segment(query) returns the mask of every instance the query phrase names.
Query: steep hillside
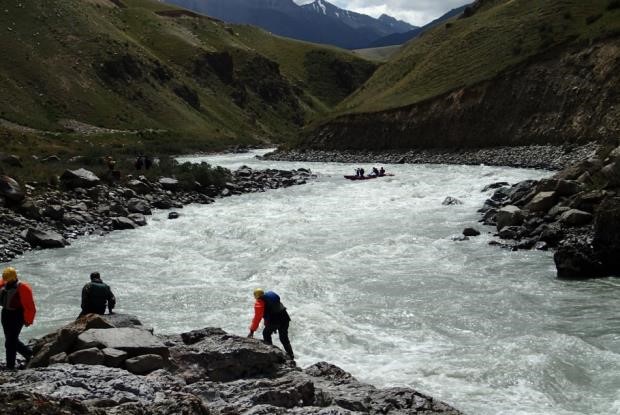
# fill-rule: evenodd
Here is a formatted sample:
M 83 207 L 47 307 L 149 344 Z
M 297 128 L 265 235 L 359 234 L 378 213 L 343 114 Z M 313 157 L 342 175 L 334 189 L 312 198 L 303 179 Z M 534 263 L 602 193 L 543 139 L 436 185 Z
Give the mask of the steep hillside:
M 451 10 L 443 15 L 422 27 L 414 28 L 405 32 L 389 34 L 371 43 L 370 48 L 378 48 L 404 44 L 432 28 L 445 22 L 463 13 L 466 7 L 464 6 Z
M 152 0 L 47 0 L 43 2 L 8 2 L 0 16 L 0 25 L 3 29 L 3 57 L 0 62 L 0 129 L 28 131 L 25 127 L 37 130 L 60 131 L 77 130 L 100 134 L 134 130 L 177 137 L 201 137 L 196 142 L 206 146 L 219 146 L 237 142 L 252 142 L 256 140 L 281 140 L 317 114 L 327 110 L 359 86 L 374 71 L 374 65 L 343 51 L 275 37 L 259 29 L 233 26 Z
M 601 140 L 618 134 L 618 117 L 620 109 L 620 48 L 617 37 L 620 32 L 620 3 L 614 0 L 593 0 L 589 2 L 574 0 L 545 0 L 534 4 L 525 0 L 496 0 L 476 3 L 462 18 L 435 28 L 409 44 L 387 64 L 381 67 L 367 83 L 338 107 L 338 115 L 309 132 L 306 144 L 317 147 L 348 148 L 386 148 L 448 146 L 461 147 L 597 139 Z

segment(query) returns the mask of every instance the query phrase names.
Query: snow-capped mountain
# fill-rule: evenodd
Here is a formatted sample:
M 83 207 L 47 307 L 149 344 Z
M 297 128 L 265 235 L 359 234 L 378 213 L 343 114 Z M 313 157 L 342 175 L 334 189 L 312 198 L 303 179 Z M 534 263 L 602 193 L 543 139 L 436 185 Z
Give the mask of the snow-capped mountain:
M 256 25 L 276 34 L 301 40 L 338 46 L 349 49 L 358 49 L 368 47 L 372 42 L 390 34 L 406 32 L 415 28 L 409 24 L 387 16 L 382 16 L 378 19 L 339 8 L 324 0 L 317 0 L 313 3 L 300 6 L 292 0 L 161 0 L 167 3 L 173 4 L 229 22 Z
M 315 0 L 314 2 L 300 6 L 305 10 L 311 13 L 318 14 L 317 18 L 321 18 L 328 17 L 342 22 L 348 26 L 357 29 L 364 29 L 375 32 L 381 37 L 396 33 L 403 33 L 415 29 L 416 27 L 406 22 L 398 20 L 390 16 L 384 14 L 377 19 L 367 15 L 354 12 L 340 8 L 324 0 Z

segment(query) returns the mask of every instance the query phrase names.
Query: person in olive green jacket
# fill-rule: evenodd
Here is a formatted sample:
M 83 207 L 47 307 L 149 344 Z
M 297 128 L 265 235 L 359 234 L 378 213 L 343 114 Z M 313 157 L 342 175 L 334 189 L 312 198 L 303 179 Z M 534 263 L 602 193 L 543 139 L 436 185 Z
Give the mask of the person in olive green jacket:
M 106 306 L 109 310 L 112 315 L 112 311 L 116 304 L 116 299 L 109 286 L 102 281 L 99 272 L 95 272 L 90 275 L 91 281 L 84 286 L 82 290 L 81 312 L 78 318 L 91 313 L 103 315 L 105 314 Z

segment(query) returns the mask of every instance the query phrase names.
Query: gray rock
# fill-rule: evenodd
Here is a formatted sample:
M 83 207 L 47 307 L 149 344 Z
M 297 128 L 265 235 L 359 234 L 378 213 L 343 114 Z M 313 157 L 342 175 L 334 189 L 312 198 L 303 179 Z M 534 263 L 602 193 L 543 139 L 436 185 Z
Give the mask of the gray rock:
M 509 183 L 507 182 L 495 182 L 497 183 L 493 183 L 486 186 L 481 190 L 482 193 L 486 192 L 490 190 L 497 189 L 503 187 L 509 186 Z
M 79 350 L 68 355 L 68 361 L 72 364 L 99 365 L 103 365 L 104 361 L 104 355 L 100 349 L 96 348 L 89 348 L 87 349 Z
M 91 329 L 84 332 L 78 336 L 76 348 L 83 349 L 92 347 L 105 348 L 112 348 L 124 351 L 128 353 L 129 357 L 133 357 L 146 354 L 157 354 L 167 359 L 169 353 L 168 348 L 156 337 L 148 331 L 137 328 L 112 328 L 110 329 Z
M 55 220 L 60 220 L 63 218 L 64 212 L 64 207 L 61 205 L 49 205 L 44 208 L 43 214 L 46 216 L 51 218 Z
M 170 212 L 168 215 L 168 219 L 174 220 L 172 219 L 178 219 L 180 216 L 181 215 L 177 212 Z
M 499 230 L 498 235 L 501 239 L 509 239 L 513 240 L 518 238 L 522 230 L 522 227 L 518 226 L 505 226 Z
M 138 194 L 140 195 L 144 195 L 149 193 L 153 190 L 152 189 L 148 184 L 143 181 L 132 179 L 134 180 L 131 180 L 127 183 L 127 187 L 134 191 Z
M 152 206 L 158 209 L 169 209 L 173 207 L 173 204 L 171 200 L 166 198 L 159 198 L 155 200 L 154 200 L 152 204 Z
M 45 157 L 40 160 L 43 163 L 57 163 L 61 162 L 61 158 L 56 155 L 52 155 Z
M 50 357 L 49 360 L 49 365 L 57 364 L 68 363 L 68 357 L 66 353 L 62 352 L 57 354 Z
M 178 180 L 171 178 L 167 178 L 163 177 L 165 178 L 160 178 L 158 182 L 162 187 L 162 188 L 166 190 L 175 191 L 179 189 L 179 184 Z
M 111 348 L 105 348 L 101 350 L 104 357 L 104 365 L 108 367 L 121 367 L 125 361 L 128 357 L 128 353 L 117 349 Z
M 592 249 L 588 246 L 582 244 L 578 245 L 560 246 L 553 256 L 557 271 L 557 277 L 561 279 L 587 279 L 601 276 L 602 268 L 600 263 L 595 257 Z
M 463 235 L 468 237 L 472 237 L 479 236 L 481 232 L 474 228 L 465 228 L 463 231 Z
M 88 170 L 82 168 L 77 170 L 67 170 L 61 175 L 60 180 L 62 185 L 70 189 L 81 188 L 87 189 L 96 186 L 100 183 L 100 179 L 92 172 Z
M 266 376 L 277 373 L 285 365 L 288 360 L 285 354 L 276 347 L 266 345 L 261 341 L 229 335 L 221 329 L 208 328 L 182 335 L 175 346 L 170 348 L 171 362 L 178 368 L 177 373 L 190 383 L 203 379 L 207 379 L 215 381 L 230 381 L 246 377 L 257 376 Z M 192 337 L 193 344 L 185 344 L 181 339 Z
M 132 358 L 126 360 L 125 363 L 127 370 L 134 374 L 143 375 L 162 368 L 164 367 L 164 359 L 160 355 L 154 354 L 145 354 L 147 355 L 142 355 Z
M 452 197 L 446 197 L 442 203 L 442 205 L 446 206 L 455 205 L 462 205 L 463 203 L 463 202 L 456 198 Z
M 589 223 L 593 220 L 593 215 L 587 212 L 582 211 L 575 209 L 571 209 L 561 214 L 560 218 L 560 222 L 567 225 L 572 226 L 581 226 Z
M 17 181 L 10 177 L 5 175 L 0 175 L 0 196 L 4 196 L 7 200 L 16 203 L 18 203 L 24 200 L 25 194 L 20 185 Z
M 583 185 L 577 181 L 567 180 L 558 180 L 557 185 L 555 189 L 556 193 L 560 196 L 571 196 L 580 192 L 583 190 Z
M 139 226 L 145 226 L 147 225 L 147 221 L 144 215 L 140 213 L 133 213 L 128 216 L 128 217 L 132 222 Z
M 497 224 L 497 229 L 500 230 L 505 227 L 510 226 L 519 226 L 524 222 L 525 216 L 524 212 L 516 206 L 509 205 L 502 208 L 498 211 L 495 216 L 495 220 Z
M 546 212 L 550 209 L 557 203 L 558 197 L 557 193 L 554 191 L 548 191 L 546 192 L 541 192 L 535 195 L 533 199 L 526 205 L 527 209 L 533 212 Z
M 39 247 L 47 249 L 54 248 L 60 248 L 64 247 L 69 244 L 61 235 L 55 232 L 51 231 L 47 231 L 31 228 L 26 231 L 26 240 L 33 246 Z
M 142 328 L 142 322 L 134 315 L 114 313 L 115 314 L 107 314 L 103 316 L 99 316 L 111 326 L 108 327 L 121 328 L 136 328 L 134 327 Z M 106 328 L 104 327 L 96 327 L 99 328 Z
M 144 200 L 135 198 L 129 200 L 127 204 L 127 208 L 130 213 L 138 213 L 144 215 L 151 215 L 151 208 L 148 202 Z
M 620 275 L 620 198 L 607 198 L 600 206 L 595 217 L 594 224 L 594 230 L 593 245 L 596 253 L 603 263 L 604 270 L 607 275 Z
M 117 217 L 112 219 L 112 225 L 113 229 L 117 230 L 121 230 L 136 229 L 138 225 L 135 224 L 132 220 L 127 217 Z

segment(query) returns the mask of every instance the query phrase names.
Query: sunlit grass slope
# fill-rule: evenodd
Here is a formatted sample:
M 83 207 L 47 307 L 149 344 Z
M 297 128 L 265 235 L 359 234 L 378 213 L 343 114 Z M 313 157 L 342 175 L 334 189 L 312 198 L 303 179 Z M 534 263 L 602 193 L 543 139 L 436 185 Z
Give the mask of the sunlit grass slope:
M 151 130 L 203 138 L 208 146 L 259 139 L 283 140 L 306 121 L 336 105 L 371 75 L 376 65 L 342 50 L 279 38 L 258 29 L 242 26 L 234 26 L 172 7 L 153 0 L 47 0 L 43 1 L 7 1 L 0 8 L 0 22 L 2 54 L 0 61 L 0 118 L 21 125 L 47 131 L 63 131 L 68 119 L 117 130 Z
M 337 113 L 348 113 L 373 112 L 410 105 L 456 89 L 487 80 L 512 67 L 559 45 L 574 42 L 586 42 L 620 32 L 620 2 L 616 0 L 496 0 L 478 2 L 483 6 L 470 17 L 454 19 L 431 30 L 409 43 L 386 64 L 377 70 L 372 78 L 359 90 L 338 106 Z

